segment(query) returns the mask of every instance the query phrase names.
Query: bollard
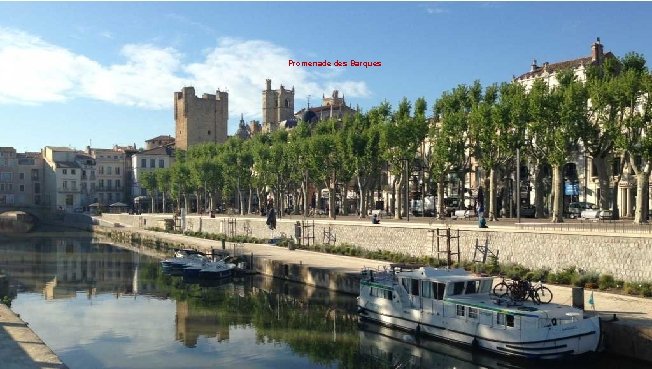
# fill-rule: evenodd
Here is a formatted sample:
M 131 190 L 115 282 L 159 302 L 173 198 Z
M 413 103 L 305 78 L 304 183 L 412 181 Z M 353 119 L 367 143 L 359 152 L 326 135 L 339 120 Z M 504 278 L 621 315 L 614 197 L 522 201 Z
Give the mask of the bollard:
M 224 250 L 226 249 L 225 240 L 226 239 L 222 239 L 221 241 L 223 251 Z
M 584 310 L 584 288 L 582 287 L 573 287 L 572 290 L 572 305 L 573 307 L 578 308 Z

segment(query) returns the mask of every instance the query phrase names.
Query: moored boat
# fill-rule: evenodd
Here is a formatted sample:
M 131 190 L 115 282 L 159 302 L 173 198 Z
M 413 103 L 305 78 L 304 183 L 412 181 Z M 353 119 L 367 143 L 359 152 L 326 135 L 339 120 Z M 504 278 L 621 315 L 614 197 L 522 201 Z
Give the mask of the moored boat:
M 582 310 L 570 306 L 553 303 L 541 305 L 530 302 L 512 304 L 511 300 L 497 297 L 491 293 L 494 278 L 474 275 L 462 269 L 438 269 L 430 267 L 407 268 L 393 267 L 382 271 L 365 270 L 360 284 L 360 294 L 358 298 L 358 308 L 361 319 L 376 322 L 386 326 L 407 330 L 418 334 L 446 340 L 509 356 L 543 359 L 555 359 L 597 351 L 600 339 L 600 323 L 598 317 L 586 317 Z

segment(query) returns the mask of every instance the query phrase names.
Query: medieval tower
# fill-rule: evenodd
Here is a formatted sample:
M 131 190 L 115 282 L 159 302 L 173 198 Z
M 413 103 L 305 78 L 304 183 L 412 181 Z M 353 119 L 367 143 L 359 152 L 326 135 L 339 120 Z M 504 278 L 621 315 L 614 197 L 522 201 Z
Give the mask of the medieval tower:
M 209 142 L 216 143 L 223 143 L 227 140 L 228 122 L 228 93 L 217 90 L 215 95 L 211 94 L 205 94 L 200 98 L 196 97 L 194 87 L 184 87 L 181 92 L 174 92 L 174 116 L 176 124 L 176 148 L 183 150 L 187 150 L 189 146 L 201 143 Z
M 276 130 L 279 126 L 280 122 L 290 119 L 294 119 L 294 88 L 291 90 L 286 90 L 282 84 L 279 90 L 271 90 L 271 79 L 266 79 L 266 88 L 262 93 L 262 109 L 263 121 L 262 128 L 263 132 L 270 132 Z

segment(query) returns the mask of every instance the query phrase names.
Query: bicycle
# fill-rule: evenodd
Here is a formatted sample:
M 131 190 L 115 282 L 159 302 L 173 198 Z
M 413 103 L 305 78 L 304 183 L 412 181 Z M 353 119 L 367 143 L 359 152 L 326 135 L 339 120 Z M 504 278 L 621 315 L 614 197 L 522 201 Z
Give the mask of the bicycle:
M 547 287 L 543 285 L 541 281 L 539 281 L 534 285 L 529 288 L 531 288 L 533 292 L 532 291 L 533 294 L 540 303 L 546 304 L 551 302 L 553 297 L 553 294 L 551 290 Z

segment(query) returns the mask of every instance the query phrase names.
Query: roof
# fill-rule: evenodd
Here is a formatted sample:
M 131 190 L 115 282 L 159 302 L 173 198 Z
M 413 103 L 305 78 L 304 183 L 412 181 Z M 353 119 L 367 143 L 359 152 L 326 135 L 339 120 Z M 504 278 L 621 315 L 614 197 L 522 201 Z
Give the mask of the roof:
M 592 60 L 592 56 L 588 56 L 572 60 L 563 61 L 555 63 L 546 63 L 542 66 L 535 66 L 534 70 L 523 74 L 516 78 L 518 80 L 534 78 L 541 77 L 543 73 L 547 71 L 550 74 L 558 72 L 565 69 L 575 69 L 581 66 L 586 66 L 595 65 L 599 63 Z M 603 58 L 614 58 L 615 56 L 610 52 L 604 54 Z
M 80 168 L 80 167 L 77 163 L 73 162 L 63 161 L 55 161 L 56 167 L 57 168 Z
M 46 146 L 46 148 L 48 148 L 54 151 L 77 151 L 73 149 L 68 147 L 62 147 L 50 146 Z
M 141 152 L 134 154 L 137 155 L 161 155 L 172 156 L 174 152 L 174 147 L 173 147 L 169 145 L 167 146 L 160 146 L 149 150 L 145 150 Z
M 170 140 L 174 141 L 175 139 L 174 137 L 167 135 L 161 135 L 156 137 L 145 141 L 146 142 L 155 141 Z

